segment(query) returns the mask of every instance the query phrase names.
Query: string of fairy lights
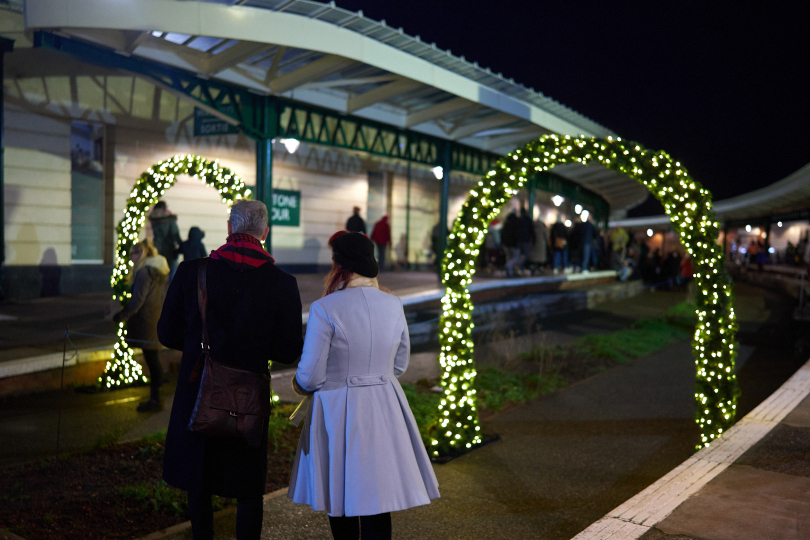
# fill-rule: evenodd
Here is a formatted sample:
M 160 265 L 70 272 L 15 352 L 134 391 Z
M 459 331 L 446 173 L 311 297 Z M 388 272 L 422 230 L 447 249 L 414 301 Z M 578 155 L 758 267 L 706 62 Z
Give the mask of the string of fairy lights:
M 694 260 L 698 322 L 693 339 L 693 354 L 696 366 L 696 419 L 701 431 L 701 442 L 697 447 L 708 446 L 734 423 L 738 390 L 734 368 L 737 352 L 734 339 L 737 328 L 732 302 L 731 282 L 726 272 L 722 248 L 716 243 L 720 227 L 712 212 L 711 194 L 692 178 L 684 167 L 662 151 L 653 151 L 619 138 L 576 138 L 551 134 L 532 142 L 503 158 L 474 186 L 454 223 L 442 265 L 441 275 L 446 292 L 442 300 L 443 309 L 439 322 L 440 357 L 443 397 L 439 405 L 439 419 L 431 444 L 432 455 L 439 456 L 469 448 L 481 442 L 474 387 L 476 372 L 473 360 L 472 321 L 473 306 L 468 288 L 475 271 L 475 262 L 489 224 L 500 212 L 503 205 L 518 192 L 525 182 L 535 174 L 565 163 L 599 164 L 633 178 L 644 184 L 663 205 L 682 244 Z
M 223 203 L 230 205 L 236 200 L 251 197 L 251 191 L 239 177 L 229 169 L 220 166 L 218 160 L 210 161 L 195 155 L 177 155 L 172 158 L 155 164 L 140 176 L 130 194 L 123 217 L 117 227 L 118 234 L 115 265 L 111 279 L 114 300 L 120 299 L 123 308 L 131 297 L 131 286 L 126 278 L 134 264 L 128 256 L 134 244 L 138 242 L 141 229 L 147 218 L 147 213 L 176 181 L 179 175 L 189 175 L 218 190 Z M 113 352 L 99 381 L 103 388 L 117 388 L 148 381 L 141 366 L 134 358 L 135 352 L 126 342 L 127 326 L 123 321 L 117 329 L 117 340 Z

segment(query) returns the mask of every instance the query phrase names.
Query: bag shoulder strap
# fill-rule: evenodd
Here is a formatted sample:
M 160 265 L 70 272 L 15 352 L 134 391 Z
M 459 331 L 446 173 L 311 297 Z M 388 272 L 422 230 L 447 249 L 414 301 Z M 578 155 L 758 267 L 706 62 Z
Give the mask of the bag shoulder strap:
M 198 304 L 202 321 L 202 338 L 201 345 L 204 350 L 210 350 L 206 321 L 207 303 L 207 288 L 206 273 L 208 258 L 201 258 L 198 267 L 198 285 L 197 289 L 198 295 Z
M 199 379 L 204 368 L 205 359 L 209 356 L 210 347 L 209 342 L 206 322 L 207 300 L 207 291 L 206 272 L 207 264 L 209 259 L 206 257 L 200 259 L 198 266 L 197 293 L 198 299 L 198 305 L 202 321 L 201 344 L 202 353 L 198 359 L 189 377 L 189 381 L 193 383 Z

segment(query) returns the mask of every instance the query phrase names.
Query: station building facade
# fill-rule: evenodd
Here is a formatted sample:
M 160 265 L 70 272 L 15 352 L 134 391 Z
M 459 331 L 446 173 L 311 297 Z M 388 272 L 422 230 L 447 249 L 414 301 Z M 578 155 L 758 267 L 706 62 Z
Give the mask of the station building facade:
M 180 154 L 197 154 L 234 170 L 274 212 L 271 252 L 281 267 L 293 272 L 325 271 L 331 264 L 328 236 L 344 227 L 353 207 L 358 206 L 369 230 L 384 215 L 390 215 L 393 242 L 387 259 L 400 268 L 430 266 L 438 234 L 452 222 L 472 186 L 498 157 L 544 133 L 607 136 L 612 132 L 536 92 L 433 47 L 434 57 L 408 49 L 421 42 L 385 25 L 327 4 L 262 0 L 228 5 L 220 2 L 132 1 L 113 14 L 98 0 L 31 0 L 0 5 L 0 37 L 14 49 L 4 53 L 3 290 L 7 299 L 106 290 L 115 255 L 116 229 L 137 178 L 155 163 Z M 646 191 L 620 175 L 597 167 L 566 166 L 555 176 L 537 180 L 538 192 L 522 194 L 511 206 L 532 202 L 538 207 L 533 216 L 552 221 L 578 204 L 607 220 L 607 211 L 619 212 L 643 200 Z M 184 239 L 192 225 L 204 230 L 207 249 L 217 248 L 226 238 L 227 209 L 214 189 L 190 177 L 181 177 L 163 198 L 177 219 Z M 234 88 L 243 95 L 285 99 L 276 108 L 278 128 L 269 140 L 256 135 L 242 101 L 211 98 L 210 89 Z M 244 18 L 256 18 L 265 30 L 259 36 Z M 550 197 L 565 192 L 567 204 L 555 208 Z M 320 114 L 321 133 L 310 124 Z M 324 41 L 323 30 L 333 32 L 333 41 Z M 192 79 L 198 92 L 185 91 Z M 270 156 L 271 166 L 262 165 L 263 156 Z M 148 224 L 140 234 L 150 236 Z

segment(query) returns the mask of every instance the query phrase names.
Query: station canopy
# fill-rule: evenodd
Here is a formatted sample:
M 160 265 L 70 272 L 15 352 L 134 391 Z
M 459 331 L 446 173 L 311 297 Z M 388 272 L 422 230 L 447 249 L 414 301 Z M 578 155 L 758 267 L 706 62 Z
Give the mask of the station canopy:
M 128 0 L 39 0 L 27 3 L 25 16 L 27 30 L 45 30 L 110 48 L 123 55 L 133 55 L 237 85 L 260 94 L 272 94 L 456 142 L 501 156 L 544 134 L 554 132 L 562 135 L 608 137 L 617 134 L 541 93 L 414 36 L 363 15 L 325 3 L 303 0 Z M 649 191 L 635 180 L 598 165 L 571 164 L 554 168 L 554 172 L 602 196 L 615 213 L 643 203 Z M 16 65 L 18 75 L 24 75 L 29 66 Z
M 810 219 L 810 163 L 785 178 L 766 187 L 731 198 L 714 202 L 714 210 L 717 217 L 726 227 L 736 227 L 748 224 L 766 224 L 781 221 L 804 220 Z M 669 217 L 665 215 L 612 220 L 609 226 L 621 226 L 631 228 L 653 226 L 670 225 Z

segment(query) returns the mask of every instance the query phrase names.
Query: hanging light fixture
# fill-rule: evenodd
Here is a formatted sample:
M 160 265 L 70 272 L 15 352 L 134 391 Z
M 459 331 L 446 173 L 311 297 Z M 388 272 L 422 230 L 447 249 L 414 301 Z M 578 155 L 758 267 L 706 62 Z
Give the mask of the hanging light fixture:
M 582 222 L 586 222 L 588 219 L 589 215 L 589 211 L 587 210 L 582 210 L 580 217 L 582 221 Z
M 583 208 L 580 204 L 576 204 L 574 208 L 576 214 L 580 214 L 583 210 Z
M 437 180 L 442 180 L 444 175 L 443 167 L 439 166 L 437 166 L 430 169 Z
M 571 227 L 572 223 L 573 222 L 569 219 L 566 219 L 564 223 L 566 227 Z
M 559 207 L 564 201 L 565 200 L 562 196 L 558 195 L 554 195 L 551 199 L 555 206 Z
M 286 149 L 290 154 L 294 154 L 300 146 L 300 142 L 296 139 L 292 138 L 282 139 L 281 141 L 284 145 Z
M 653 237 L 654 233 L 653 229 L 647 229 L 647 236 L 649 237 Z

